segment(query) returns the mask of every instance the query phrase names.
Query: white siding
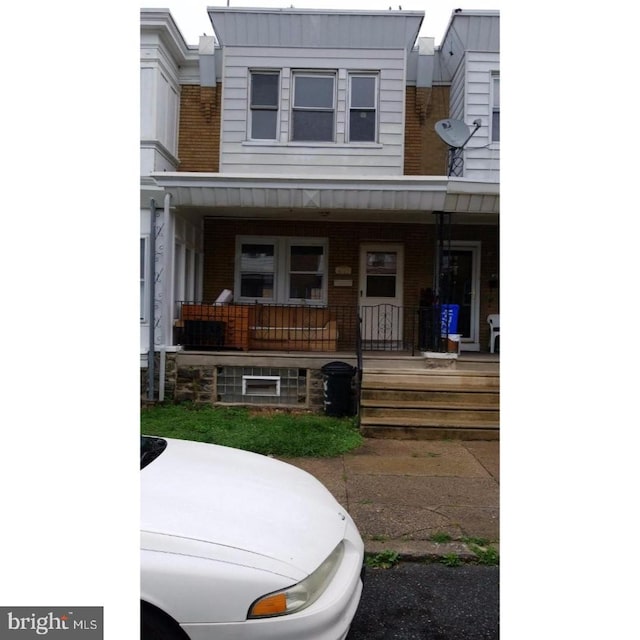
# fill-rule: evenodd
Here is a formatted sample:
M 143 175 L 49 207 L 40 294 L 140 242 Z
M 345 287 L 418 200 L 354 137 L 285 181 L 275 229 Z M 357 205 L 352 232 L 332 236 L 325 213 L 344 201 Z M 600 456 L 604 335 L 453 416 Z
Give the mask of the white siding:
M 450 118 L 462 120 L 472 128 L 474 120 L 480 119 L 482 123 L 481 127 L 468 142 L 464 152 L 464 178 L 499 182 L 499 143 L 490 143 L 491 103 L 491 89 L 492 73 L 499 72 L 499 54 L 492 52 L 467 52 L 461 62 L 452 80 L 450 99 Z
M 463 59 L 452 81 L 450 92 L 450 117 L 453 119 L 464 120 L 465 100 L 465 60 Z
M 160 38 L 155 34 L 145 34 L 141 48 L 141 68 L 140 72 L 141 94 L 140 124 L 141 144 L 141 175 L 148 175 L 151 171 L 174 170 L 177 166 L 176 155 L 177 157 L 179 100 L 178 68 Z
M 404 137 L 405 69 L 405 50 L 389 50 L 319 49 L 285 47 L 266 50 L 252 47 L 227 47 L 225 51 L 223 79 L 221 150 L 220 172 L 265 173 L 300 175 L 401 175 L 403 171 Z M 292 94 L 292 75 L 294 70 L 327 70 L 336 72 L 335 143 L 314 143 L 290 142 L 290 114 Z M 346 143 L 348 72 L 379 72 L 378 111 L 378 143 Z M 278 126 L 278 141 L 248 141 L 249 71 L 254 70 L 280 70 L 280 104 Z
M 471 52 L 466 53 L 466 69 L 465 114 L 464 118 L 467 123 L 471 123 L 477 119 L 481 120 L 482 126 L 469 142 L 465 155 L 465 166 L 464 177 L 472 179 L 499 182 L 499 143 L 492 143 L 490 139 L 491 105 L 491 94 L 492 74 L 499 72 L 499 54 L 492 52 Z

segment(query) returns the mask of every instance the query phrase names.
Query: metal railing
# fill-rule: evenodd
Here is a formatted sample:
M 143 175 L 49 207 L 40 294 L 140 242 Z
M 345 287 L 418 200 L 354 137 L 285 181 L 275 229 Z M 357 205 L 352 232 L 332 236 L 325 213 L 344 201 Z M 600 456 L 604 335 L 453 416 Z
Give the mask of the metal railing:
M 305 305 L 259 304 L 234 304 L 204 303 L 183 301 L 178 303 L 179 316 L 175 324 L 174 342 L 189 350 L 224 350 L 228 349 L 285 351 L 350 352 L 361 358 L 363 352 L 379 351 L 386 352 L 403 352 L 413 355 L 421 351 L 447 351 L 446 336 L 441 335 L 441 312 L 438 306 L 425 307 L 403 306 L 385 304 L 370 306 L 331 305 L 324 307 Z

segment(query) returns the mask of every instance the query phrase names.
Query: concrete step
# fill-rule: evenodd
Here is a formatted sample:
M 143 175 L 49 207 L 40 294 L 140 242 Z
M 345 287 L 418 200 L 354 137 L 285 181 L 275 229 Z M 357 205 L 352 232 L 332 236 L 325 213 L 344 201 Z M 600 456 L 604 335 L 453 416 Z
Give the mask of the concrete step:
M 499 409 L 499 394 L 494 392 L 475 391 L 471 392 L 461 391 L 406 390 L 370 389 L 362 389 L 361 400 L 361 407 L 376 407 L 399 408 L 406 407 L 427 409 L 442 408 L 473 409 Z
M 454 437 L 465 439 L 493 439 L 499 432 L 499 396 L 500 382 L 499 373 L 495 371 L 463 371 L 452 369 L 395 370 L 366 368 L 363 373 L 361 384 L 360 424 L 363 434 L 370 437 L 404 437 L 419 438 Z
M 499 429 L 467 428 L 454 428 L 427 426 L 414 427 L 410 426 L 393 426 L 373 424 L 362 424 L 361 433 L 368 438 L 383 438 L 399 440 L 469 440 L 499 440 Z
M 458 372 L 442 373 L 443 372 L 433 373 L 426 371 L 415 373 L 404 371 L 400 372 L 374 371 L 365 370 L 362 377 L 361 388 L 366 389 L 445 390 L 469 390 L 490 389 L 499 390 L 500 380 L 499 375 L 484 372 L 474 373 L 462 373 Z
M 415 426 L 423 425 L 434 426 L 463 427 L 485 427 L 497 428 L 499 424 L 499 412 L 490 410 L 480 411 L 476 410 L 472 411 L 460 409 L 413 409 L 399 408 L 393 409 L 374 407 L 368 407 L 365 411 L 361 411 L 362 419 L 381 424 Z

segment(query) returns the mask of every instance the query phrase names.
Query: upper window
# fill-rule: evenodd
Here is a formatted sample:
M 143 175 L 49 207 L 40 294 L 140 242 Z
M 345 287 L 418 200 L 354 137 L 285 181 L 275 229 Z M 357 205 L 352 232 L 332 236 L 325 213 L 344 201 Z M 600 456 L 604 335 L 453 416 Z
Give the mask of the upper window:
M 492 77 L 492 112 L 491 135 L 491 142 L 500 142 L 500 79 L 499 75 L 495 74 Z
M 251 139 L 275 140 L 277 136 L 279 81 L 279 74 L 275 72 L 252 72 L 250 92 L 251 96 L 250 106 L 251 114 L 251 130 L 250 135 Z
M 370 142 L 376 142 L 377 116 L 377 77 L 373 75 L 352 74 L 349 78 L 349 142 L 356 142 L 363 141 Z
M 305 73 L 295 73 L 293 77 L 293 104 L 292 113 L 293 127 L 291 137 L 292 141 L 334 141 L 335 101 L 335 74 Z

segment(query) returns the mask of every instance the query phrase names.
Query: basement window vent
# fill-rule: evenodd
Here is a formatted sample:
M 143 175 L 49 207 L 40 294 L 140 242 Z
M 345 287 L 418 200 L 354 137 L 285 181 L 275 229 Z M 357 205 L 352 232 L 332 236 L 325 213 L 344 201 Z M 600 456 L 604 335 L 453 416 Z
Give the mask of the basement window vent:
M 258 376 L 242 375 L 242 396 L 269 396 L 280 397 L 280 376 Z

